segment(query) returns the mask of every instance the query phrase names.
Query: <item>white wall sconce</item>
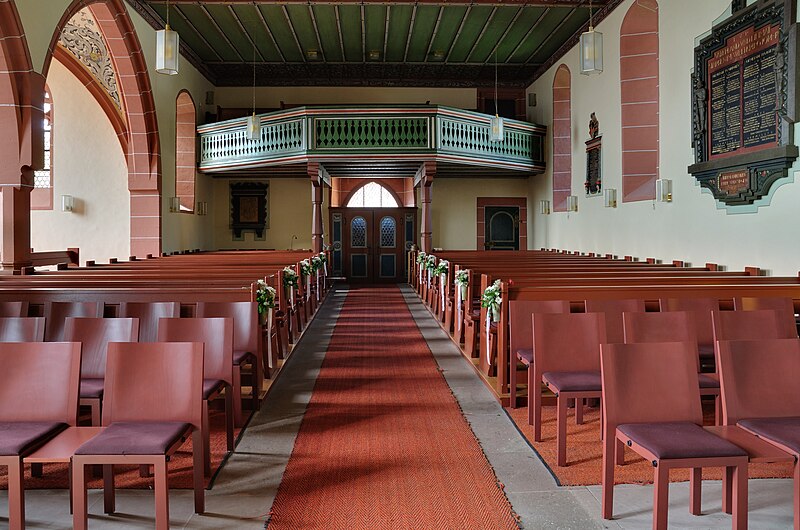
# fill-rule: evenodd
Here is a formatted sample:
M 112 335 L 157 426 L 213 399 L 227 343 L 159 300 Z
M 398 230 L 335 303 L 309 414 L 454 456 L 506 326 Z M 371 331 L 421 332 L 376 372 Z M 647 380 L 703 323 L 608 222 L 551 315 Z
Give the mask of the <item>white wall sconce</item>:
M 656 201 L 661 202 L 672 202 L 672 181 L 669 179 L 656 179 Z
M 551 212 L 550 205 L 550 201 L 548 200 L 541 200 L 539 201 L 540 213 L 544 215 L 549 215 Z
M 179 212 L 181 207 L 180 202 L 180 198 L 178 197 L 171 197 L 170 200 L 170 209 L 169 207 L 170 212 Z
M 196 207 L 196 214 L 202 216 L 208 215 L 207 214 L 207 202 L 205 201 L 198 201 Z
M 608 188 L 604 190 L 604 206 L 608 208 L 617 208 L 617 190 L 613 188 Z
M 62 212 L 74 212 L 74 197 L 70 195 L 61 195 L 61 208 Z
M 577 212 L 578 210 L 578 200 L 577 196 L 573 195 L 571 195 L 567 197 L 567 211 L 570 212 Z

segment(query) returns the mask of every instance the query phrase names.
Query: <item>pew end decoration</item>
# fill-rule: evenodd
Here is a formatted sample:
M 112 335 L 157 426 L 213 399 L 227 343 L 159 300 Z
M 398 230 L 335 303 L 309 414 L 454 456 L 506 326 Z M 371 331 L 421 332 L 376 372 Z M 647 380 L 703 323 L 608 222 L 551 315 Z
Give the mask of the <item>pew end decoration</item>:
M 433 268 L 432 273 L 435 276 L 447 275 L 449 267 L 449 261 L 445 260 L 440 260 L 438 264 Z
M 501 283 L 499 279 L 490 286 L 485 289 L 481 299 L 481 306 L 488 309 L 493 322 L 498 322 L 500 318 L 500 305 L 502 301 L 501 294 L 502 296 Z
M 275 309 L 276 291 L 273 287 L 266 284 L 264 280 L 259 279 L 257 283 L 256 300 L 258 304 L 258 311 L 260 315 L 267 313 L 269 309 Z
M 300 268 L 302 276 L 306 277 L 311 275 L 313 271 L 312 265 L 310 261 L 307 259 L 303 259 L 305 260 L 300 261 Z
M 289 288 L 298 288 L 298 275 L 296 271 L 291 267 L 285 267 L 283 270 L 283 281 L 284 287 Z
M 461 295 L 462 301 L 466 296 L 466 291 L 469 284 L 469 273 L 467 269 L 462 269 L 457 272 L 455 276 L 455 284 L 459 287 Z

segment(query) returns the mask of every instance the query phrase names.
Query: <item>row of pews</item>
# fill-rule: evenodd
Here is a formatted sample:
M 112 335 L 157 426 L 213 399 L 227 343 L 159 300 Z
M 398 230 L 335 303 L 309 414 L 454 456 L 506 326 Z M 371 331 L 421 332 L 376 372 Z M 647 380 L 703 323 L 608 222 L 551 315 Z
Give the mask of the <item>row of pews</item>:
M 227 451 L 233 451 L 233 427 L 245 427 L 244 404 L 254 412 L 295 344 L 323 301 L 330 286 L 326 255 L 300 251 L 239 251 L 191 252 L 123 261 L 112 259 L 108 264 L 60 265 L 53 270 L 26 269 L 23 274 L 0 276 L 0 366 L 5 366 L 0 381 L 4 389 L 27 388 L 18 395 L 4 391 L 8 398 L 0 407 L 0 465 L 8 465 L 11 476 L 9 499 L 10 527 L 24 528 L 22 462 L 32 463 L 31 473 L 42 474 L 41 462 L 50 462 L 54 452 L 83 451 L 85 464 L 107 464 L 108 441 L 127 440 L 136 445 L 165 436 L 171 441 L 156 451 L 154 458 L 133 457 L 125 447 L 113 463 L 140 463 L 142 477 L 155 470 L 157 528 L 167 528 L 166 461 L 190 437 L 193 441 L 196 510 L 203 511 L 203 476 L 210 476 L 209 441 L 209 410 L 211 399 L 224 398 Z M 84 484 L 75 481 L 76 509 L 75 528 L 85 528 L 87 514 Z M 107 512 L 113 511 L 113 466 L 103 465 Z M 268 286 L 274 290 L 274 307 L 259 312 L 259 301 Z M 16 438 L 40 428 L 30 422 L 52 426 L 23 444 Z M 79 425 L 78 406 L 88 406 L 92 414 Z M 31 373 L 44 364 L 53 367 L 45 378 Z M 179 422 L 174 433 L 164 432 L 166 419 Z M 136 446 L 134 454 L 151 454 L 153 447 Z M 174 385 L 166 384 L 164 370 L 169 370 Z M 167 359 L 183 355 L 185 364 Z M 97 396 L 86 393 L 99 384 Z M 246 380 L 249 396 L 241 391 Z M 25 383 L 15 380 L 24 374 Z
M 655 482 L 653 528 L 667 529 L 669 470 L 675 468 L 690 468 L 690 514 L 700 515 L 702 467 L 724 467 L 722 509 L 732 515 L 732 528 L 748 528 L 748 463 L 794 463 L 794 529 L 800 530 L 800 401 L 795 382 L 800 368 L 797 310 L 800 299 L 800 280 L 795 277 L 769 277 L 753 266 L 741 271 L 725 271 L 715 264 L 689 268 L 682 262 L 663 264 L 653 261 L 541 250 L 518 252 L 412 252 L 409 256 L 409 282 L 502 403 L 516 409 L 523 393 L 534 442 L 542 443 L 542 404 L 556 404 L 556 459 L 547 462 L 556 469 L 567 466 L 567 414 L 572 406 L 576 424 L 582 424 L 584 407 L 593 400 L 601 406 L 597 438 L 602 441 L 602 462 L 597 463 L 598 480 L 602 485 L 602 516 L 613 519 L 614 467 L 625 464 L 624 452 L 631 451 L 653 464 Z M 714 417 L 705 424 L 701 403 L 703 395 L 714 400 Z

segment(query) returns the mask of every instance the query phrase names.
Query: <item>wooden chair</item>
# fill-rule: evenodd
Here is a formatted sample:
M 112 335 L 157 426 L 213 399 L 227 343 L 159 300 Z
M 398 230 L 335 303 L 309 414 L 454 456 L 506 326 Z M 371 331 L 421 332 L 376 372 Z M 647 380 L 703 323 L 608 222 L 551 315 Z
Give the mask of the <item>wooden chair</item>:
M 204 376 L 202 393 L 203 401 L 203 411 L 201 429 L 204 446 L 204 471 L 207 476 L 211 475 L 210 452 L 209 402 L 224 393 L 226 425 L 226 438 L 228 451 L 234 451 L 234 434 L 232 381 L 233 363 L 232 359 L 233 347 L 233 321 L 229 318 L 161 318 L 158 327 L 158 342 L 202 342 L 204 346 Z
M 516 393 L 519 376 L 519 371 L 527 372 L 533 359 L 533 351 L 531 321 L 531 314 L 536 313 L 570 313 L 570 305 L 568 301 L 562 300 L 553 300 L 549 301 L 509 301 L 509 349 L 512 353 L 512 362 L 509 370 L 510 408 L 516 408 Z
M 160 318 L 180 318 L 180 304 L 177 302 L 121 302 L 119 306 L 118 317 L 139 318 L 139 342 L 155 342 L 157 339 L 158 322 Z
M 65 321 L 64 336 L 65 341 L 82 343 L 80 397 L 79 406 L 89 406 L 91 411 L 91 424 L 98 427 L 101 423 L 101 406 L 103 399 L 107 351 L 109 342 L 138 342 L 139 321 L 135 318 L 83 318 L 67 317 Z
M 201 437 L 203 370 L 203 344 L 196 343 L 110 343 L 108 351 L 105 404 L 103 412 L 103 431 L 77 449 L 73 461 L 72 493 L 73 497 L 73 525 L 76 530 L 86 530 L 88 522 L 85 465 L 103 464 L 104 474 L 104 507 L 106 513 L 113 513 L 115 509 L 113 464 L 153 465 L 155 489 L 155 525 L 158 530 L 167 530 L 169 526 L 168 482 L 168 458 L 192 435 L 193 453 L 193 478 L 195 513 L 204 513 L 203 445 Z
M 722 387 L 723 413 L 723 424 L 728 425 L 737 425 L 794 456 L 794 470 L 793 509 L 795 530 L 800 529 L 800 395 L 797 388 L 798 376 L 800 372 L 800 339 L 774 339 L 749 341 L 718 341 L 717 357 Z
M 0 344 L 0 444 L 0 465 L 8 467 L 8 479 L 9 527 L 14 530 L 24 529 L 25 521 L 23 473 L 23 458 L 67 427 L 76 425 L 80 368 L 80 344 L 74 343 L 6 343 Z
M 197 306 L 197 317 L 225 317 L 233 319 L 233 388 L 234 422 L 235 426 L 240 427 L 244 425 L 242 408 L 242 366 L 249 361 L 251 366 L 252 392 L 251 404 L 253 413 L 259 409 L 259 400 L 263 377 L 262 371 L 265 367 L 262 359 L 261 336 L 257 306 L 257 302 L 199 302 Z
M 602 515 L 604 519 L 613 519 L 614 456 L 617 441 L 622 442 L 653 465 L 655 471 L 653 529 L 667 529 L 668 514 L 669 471 L 674 468 L 690 468 L 690 514 L 701 515 L 701 467 L 725 467 L 730 469 L 735 482 L 732 528 L 739 529 L 747 528 L 747 452 L 703 429 L 697 369 L 696 342 L 681 342 L 634 344 L 602 344 L 601 363 L 604 419 L 602 494 Z
M 567 465 L 566 450 L 566 420 L 568 399 L 575 399 L 576 421 L 581 419 L 584 398 L 601 398 L 599 354 L 600 344 L 606 341 L 604 316 L 598 313 L 562 314 L 533 313 L 532 318 L 533 352 L 533 367 L 529 369 L 528 388 L 537 390 L 542 381 L 557 396 L 557 466 Z M 541 392 L 529 391 L 528 404 L 531 414 L 535 441 L 541 441 Z
M 50 342 L 57 342 L 63 340 L 65 321 L 66 317 L 94 317 L 103 318 L 104 304 L 99 302 L 45 302 L 44 316 L 46 320 L 45 341 Z
M 696 326 L 697 320 L 692 312 L 682 311 L 673 311 L 664 313 L 623 313 L 625 343 L 691 342 L 698 344 Z M 721 419 L 720 385 L 716 374 L 698 373 L 698 380 L 701 396 L 713 396 L 715 401 L 715 421 L 719 426 Z M 696 358 L 696 366 L 699 373 L 701 368 L 699 354 Z M 619 464 L 623 463 L 621 454 Z
M 794 333 L 793 337 L 798 337 L 798 321 L 795 312 L 793 299 L 786 297 L 734 297 L 734 310 L 739 311 L 768 310 L 778 311 L 781 321 L 786 328 L 788 334 L 790 330 Z
M 698 343 L 698 351 L 700 358 L 701 372 L 715 372 L 714 366 L 714 340 L 711 316 L 711 311 L 719 311 L 719 300 L 715 298 L 661 298 L 660 303 L 660 312 L 683 311 L 688 311 L 694 320 Z
M 5 302 L 0 302 L 0 318 L 15 317 L 28 317 L 29 303 L 26 301 L 7 301 Z
M 45 322 L 45 317 L 0 317 L 0 342 L 40 342 L 44 340 Z
M 624 334 L 623 313 L 628 312 L 645 312 L 645 304 L 643 299 L 591 299 L 585 301 L 585 309 L 587 313 L 602 313 L 605 315 L 606 329 L 607 343 L 625 343 Z
M 798 338 L 794 326 L 787 326 L 785 318 L 777 311 L 771 310 L 753 310 L 751 311 L 719 311 L 713 313 L 712 318 L 715 341 L 726 340 L 751 340 L 774 339 L 787 339 Z

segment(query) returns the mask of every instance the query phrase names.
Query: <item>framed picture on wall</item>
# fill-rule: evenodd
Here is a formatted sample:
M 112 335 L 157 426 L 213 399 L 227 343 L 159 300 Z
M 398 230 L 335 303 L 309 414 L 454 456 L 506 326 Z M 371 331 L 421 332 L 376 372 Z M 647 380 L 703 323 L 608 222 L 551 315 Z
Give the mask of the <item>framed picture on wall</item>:
M 231 210 L 231 227 L 234 240 L 241 240 L 243 231 L 253 230 L 256 240 L 263 240 L 265 236 L 264 230 L 268 227 L 268 182 L 238 182 L 230 184 Z

